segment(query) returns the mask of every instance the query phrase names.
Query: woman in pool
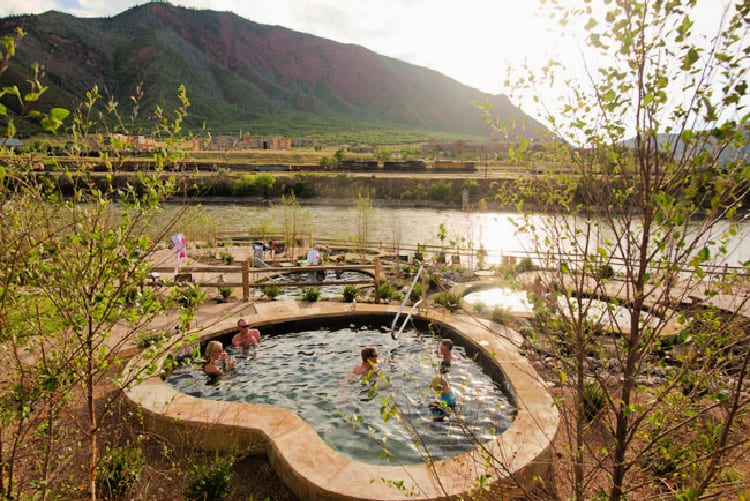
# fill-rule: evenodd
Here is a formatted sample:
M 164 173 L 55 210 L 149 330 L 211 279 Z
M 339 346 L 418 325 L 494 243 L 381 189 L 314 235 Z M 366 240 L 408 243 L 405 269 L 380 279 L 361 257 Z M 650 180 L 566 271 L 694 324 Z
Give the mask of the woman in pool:
M 233 369 L 235 364 L 234 359 L 228 357 L 220 341 L 212 340 L 207 345 L 204 354 L 204 364 L 203 369 L 206 374 L 210 376 L 220 376 L 224 375 L 225 371 Z
M 351 370 L 351 375 L 364 376 L 370 373 L 370 371 L 377 371 L 377 356 L 378 358 L 377 348 L 373 346 L 367 346 L 361 349 L 361 357 L 362 361 Z

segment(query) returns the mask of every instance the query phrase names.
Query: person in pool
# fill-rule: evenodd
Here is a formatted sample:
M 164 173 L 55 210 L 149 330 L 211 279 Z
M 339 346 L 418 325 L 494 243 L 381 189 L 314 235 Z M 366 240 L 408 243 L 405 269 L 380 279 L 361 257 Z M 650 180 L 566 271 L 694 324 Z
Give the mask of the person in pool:
M 453 353 L 452 355 L 453 344 L 452 340 L 447 338 L 442 338 L 439 342 L 437 350 L 437 354 L 441 359 L 439 368 L 441 373 L 445 373 L 449 372 L 453 361 Z
M 203 356 L 204 360 L 203 370 L 207 375 L 215 377 L 224 375 L 225 371 L 233 369 L 235 363 L 234 359 L 228 357 L 227 353 L 224 351 L 223 346 L 220 341 L 212 340 L 207 345 Z
M 376 346 L 367 346 L 361 349 L 361 357 L 362 361 L 351 370 L 351 375 L 364 376 L 370 373 L 370 371 L 377 371 L 377 359 L 378 355 Z
M 244 318 L 240 318 L 237 323 L 239 330 L 239 332 L 234 335 L 232 339 L 232 345 L 246 351 L 252 346 L 253 347 L 260 343 L 261 339 L 261 335 L 259 329 L 251 328 L 248 323 Z
M 457 407 L 457 399 L 449 384 L 448 380 L 443 376 L 435 376 L 432 381 L 432 387 L 437 396 L 437 400 L 428 405 L 434 421 L 442 422 L 451 412 L 455 412 Z

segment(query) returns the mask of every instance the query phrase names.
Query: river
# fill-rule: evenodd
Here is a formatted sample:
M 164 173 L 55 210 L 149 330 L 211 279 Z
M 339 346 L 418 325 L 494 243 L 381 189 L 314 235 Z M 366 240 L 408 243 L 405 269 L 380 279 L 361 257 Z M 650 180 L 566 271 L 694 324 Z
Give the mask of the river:
M 518 233 L 512 221 L 521 219 L 518 214 L 507 212 L 464 212 L 459 210 L 404 207 L 396 208 L 374 207 L 367 214 L 367 241 L 380 242 L 387 246 L 409 247 L 414 248 L 418 243 L 437 246 L 442 245 L 438 235 L 441 223 L 446 229 L 443 243 L 448 250 L 452 248 L 451 242 L 457 242 L 460 248 L 478 250 L 481 245 L 488 253 L 487 263 L 498 264 L 504 255 L 521 255 L 534 249 L 529 237 Z M 197 227 L 190 232 L 197 238 L 201 228 L 212 228 L 217 234 L 228 233 L 260 234 L 265 227 L 267 234 L 280 234 L 284 216 L 280 206 L 255 206 L 232 203 L 203 205 L 200 210 L 201 218 L 191 218 Z M 299 207 L 295 214 L 302 234 L 316 238 L 348 241 L 358 236 L 361 212 L 355 207 L 311 205 Z M 718 261 L 734 266 L 750 258 L 750 224 L 742 222 L 729 248 L 727 256 Z M 725 231 L 729 224 L 721 224 L 717 230 Z

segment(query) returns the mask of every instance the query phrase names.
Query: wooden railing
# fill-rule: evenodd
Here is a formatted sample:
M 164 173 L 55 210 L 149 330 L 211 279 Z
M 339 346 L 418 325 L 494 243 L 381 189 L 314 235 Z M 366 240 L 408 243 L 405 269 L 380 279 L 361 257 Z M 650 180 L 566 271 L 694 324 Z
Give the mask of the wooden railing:
M 265 287 L 271 285 L 279 285 L 293 287 L 302 287 L 328 285 L 348 285 L 375 284 L 379 279 L 381 272 L 380 258 L 376 257 L 373 264 L 329 264 L 317 266 L 280 266 L 254 267 L 250 266 L 250 259 L 243 261 L 241 265 L 211 266 L 185 266 L 180 268 L 179 273 L 173 276 L 173 282 L 187 282 L 194 283 L 203 288 L 222 287 L 241 288 L 243 301 L 248 302 L 250 298 L 250 289 Z M 275 275 L 301 272 L 312 273 L 329 270 L 340 271 L 356 271 L 371 272 L 373 278 L 366 280 L 332 280 L 276 283 L 263 280 Z M 208 281 L 194 280 L 193 274 L 219 273 L 221 278 L 225 275 L 240 275 L 241 281 L 222 280 Z M 166 266 L 152 267 L 152 272 L 174 274 L 174 268 Z M 161 277 L 152 279 L 148 285 L 155 286 L 165 285 Z

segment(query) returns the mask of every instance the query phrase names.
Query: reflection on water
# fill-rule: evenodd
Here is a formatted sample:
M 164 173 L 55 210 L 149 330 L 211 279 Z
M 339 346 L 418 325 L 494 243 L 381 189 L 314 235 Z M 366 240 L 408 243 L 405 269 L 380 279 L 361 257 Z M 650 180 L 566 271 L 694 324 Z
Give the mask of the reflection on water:
M 521 313 L 533 313 L 533 304 L 529 301 L 526 291 L 515 290 L 508 288 L 492 288 L 470 293 L 463 297 L 464 302 L 470 305 L 480 304 L 489 309 L 500 308 L 510 312 Z
M 597 299 L 585 298 L 583 301 L 583 308 L 586 312 L 586 318 L 596 326 L 601 326 L 623 331 L 629 330 L 630 326 L 631 313 L 631 309 L 618 305 Z M 578 303 L 576 299 L 559 296 L 558 301 L 559 308 L 567 315 L 576 315 L 578 310 Z M 641 327 L 650 326 L 655 328 L 659 326 L 660 319 L 648 312 L 641 311 L 639 317 L 639 322 Z
M 229 350 L 237 359 L 237 367 L 216 384 L 210 385 L 200 366 L 181 367 L 166 382 L 186 394 L 208 399 L 240 401 L 286 408 L 303 417 L 332 448 L 351 458 L 374 464 L 416 464 L 424 462 L 425 449 L 416 442 L 417 435 L 422 438 L 432 459 L 444 459 L 472 449 L 480 442 L 490 440 L 508 428 L 515 415 L 515 409 L 499 384 L 467 356 L 464 348 L 457 344 L 453 350 L 455 360 L 447 377 L 459 403 L 459 412 L 442 422 L 434 422 L 429 406 L 437 397 L 429 388 L 433 377 L 439 372 L 439 362 L 436 356 L 437 340 L 430 335 L 413 329 L 405 330 L 397 342 L 391 338 L 389 326 L 352 325 L 343 328 L 306 331 L 277 335 L 264 330 L 264 338 L 251 358 Z M 360 349 L 368 345 L 376 346 L 379 355 L 378 364 L 383 376 L 377 389 L 362 383 L 358 377 L 348 378 L 350 370 L 361 361 Z M 399 418 L 384 420 L 381 414 L 386 396 L 399 404 Z M 384 445 L 395 458 L 391 461 L 382 454 Z
M 515 223 L 522 221 L 522 215 L 510 212 L 494 212 L 472 213 L 449 209 L 375 207 L 368 219 L 368 240 L 390 246 L 414 246 L 419 243 L 438 246 L 442 244 L 448 247 L 450 241 L 460 242 L 461 248 L 479 250 L 481 245 L 488 252 L 487 264 L 501 264 L 503 254 L 518 255 L 536 249 L 530 236 L 518 234 Z M 278 207 L 241 205 L 237 204 L 210 204 L 202 206 L 201 212 L 207 220 L 204 224 L 218 232 L 256 231 L 260 228 L 280 232 L 283 218 Z M 358 234 L 359 215 L 356 207 L 304 206 L 300 209 L 306 213 L 304 233 L 320 238 L 335 239 L 346 241 Z M 714 248 L 713 254 L 719 262 L 735 266 L 739 262 L 750 259 L 750 224 L 743 222 L 737 225 L 738 235 L 728 247 L 728 253 L 725 257 L 717 251 L 717 245 L 708 242 L 729 229 L 729 223 L 717 224 L 714 234 L 705 236 L 708 248 Z M 447 239 L 442 243 L 437 236 L 441 223 L 446 227 Z M 610 238 L 605 228 L 597 226 L 603 234 L 592 237 L 602 242 Z M 540 217 L 531 215 L 532 224 L 538 229 L 545 228 Z
M 303 272 L 290 273 L 276 276 L 271 278 L 268 282 L 281 287 L 281 291 L 276 299 L 291 299 L 300 300 L 303 296 L 303 287 L 294 286 L 292 287 L 285 287 L 284 282 L 295 282 L 297 283 L 309 281 L 309 287 L 318 287 L 320 290 L 320 299 L 330 299 L 342 297 L 345 285 L 327 285 L 326 282 L 349 282 L 372 281 L 373 277 L 365 273 L 356 271 L 340 271 L 337 273 L 331 270 L 327 270 L 323 280 L 311 279 L 310 274 Z M 258 297 L 263 296 L 263 291 L 259 287 L 253 290 L 252 295 Z

